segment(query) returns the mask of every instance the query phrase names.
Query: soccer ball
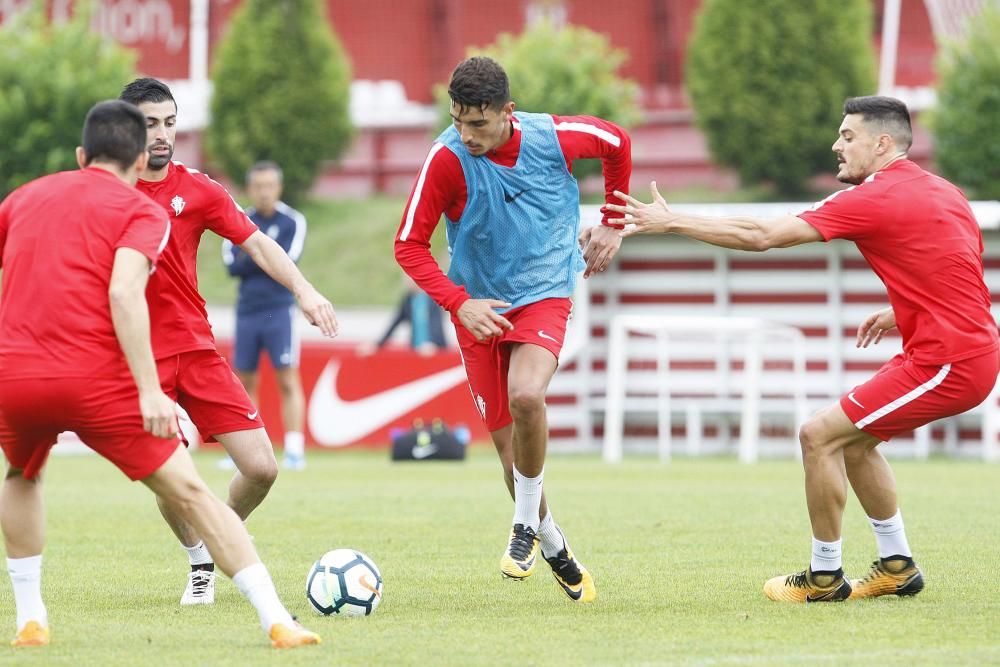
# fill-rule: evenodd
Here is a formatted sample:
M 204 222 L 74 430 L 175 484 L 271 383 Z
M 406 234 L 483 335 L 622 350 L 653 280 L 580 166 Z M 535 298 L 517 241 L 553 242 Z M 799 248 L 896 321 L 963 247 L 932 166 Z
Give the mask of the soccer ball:
M 306 597 L 315 611 L 322 615 L 331 615 L 364 616 L 372 614 L 380 603 L 382 595 L 383 583 L 379 570 L 370 558 L 361 552 L 350 549 L 336 549 L 325 554 L 310 568 L 306 583 Z

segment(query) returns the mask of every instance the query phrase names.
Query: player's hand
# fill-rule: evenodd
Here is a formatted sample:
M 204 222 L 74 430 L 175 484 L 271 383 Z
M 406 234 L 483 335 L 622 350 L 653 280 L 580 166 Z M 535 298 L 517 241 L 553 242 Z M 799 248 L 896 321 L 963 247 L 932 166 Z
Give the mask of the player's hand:
M 158 388 L 156 389 L 140 393 L 140 410 L 142 417 L 144 430 L 157 437 L 164 438 L 172 438 L 178 435 L 177 409 L 175 403 Z
M 860 325 L 857 332 L 856 348 L 866 348 L 871 344 L 878 344 L 885 334 L 885 333 L 896 326 L 896 322 L 893 309 L 890 307 L 875 312 L 868 316 Z
M 495 312 L 494 308 L 507 308 L 512 304 L 494 299 L 467 299 L 459 308 L 456 314 L 461 324 L 480 341 L 496 336 L 502 335 L 505 330 L 513 330 L 513 324 L 501 315 Z
M 606 209 L 622 213 L 626 216 L 626 228 L 619 234 L 624 237 L 642 233 L 670 233 L 670 224 L 678 218 L 667 206 L 666 202 L 658 191 L 655 180 L 650 185 L 653 202 L 647 204 L 619 191 L 615 191 L 614 195 L 625 202 L 625 205 L 605 204 Z
M 339 332 L 339 325 L 334 308 L 330 301 L 324 297 L 311 285 L 307 286 L 297 297 L 300 308 L 309 323 L 320 328 L 323 335 L 331 338 L 336 336 Z
M 605 271 L 621 245 L 621 230 L 603 225 L 593 227 L 582 231 L 578 239 L 587 265 L 584 272 L 584 278 L 589 278 L 592 273 Z

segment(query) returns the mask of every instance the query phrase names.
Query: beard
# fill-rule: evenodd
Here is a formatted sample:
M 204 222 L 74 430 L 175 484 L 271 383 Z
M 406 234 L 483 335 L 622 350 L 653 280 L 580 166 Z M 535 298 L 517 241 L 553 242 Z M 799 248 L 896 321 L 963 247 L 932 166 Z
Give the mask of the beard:
M 171 160 L 174 151 L 174 147 L 168 144 L 169 151 L 165 154 L 154 154 L 150 152 L 148 163 L 148 168 L 152 170 L 157 171 L 167 166 Z
M 846 163 L 841 163 L 838 170 L 837 179 L 840 182 L 852 185 L 857 185 L 863 182 L 864 178 L 850 172 L 850 170 L 846 169 Z

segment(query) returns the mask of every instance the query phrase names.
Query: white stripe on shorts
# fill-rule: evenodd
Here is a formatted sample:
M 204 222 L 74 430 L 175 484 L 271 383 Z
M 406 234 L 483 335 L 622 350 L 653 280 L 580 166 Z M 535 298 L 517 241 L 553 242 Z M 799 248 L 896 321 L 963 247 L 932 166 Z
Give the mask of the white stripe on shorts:
M 943 365 L 936 375 L 929 380 L 912 390 L 906 394 L 864 417 L 854 424 L 859 430 L 884 416 L 909 403 L 941 384 L 949 373 L 951 368 L 951 363 Z

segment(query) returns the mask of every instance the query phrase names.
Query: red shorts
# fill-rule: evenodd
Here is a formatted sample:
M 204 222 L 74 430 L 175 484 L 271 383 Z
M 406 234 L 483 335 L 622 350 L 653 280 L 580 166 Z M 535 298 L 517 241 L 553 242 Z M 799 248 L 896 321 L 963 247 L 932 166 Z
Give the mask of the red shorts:
M 473 398 L 487 429 L 492 432 L 510 424 L 512 420 L 509 409 L 508 392 L 508 377 L 511 343 L 528 343 L 540 346 L 548 350 L 558 359 L 564 340 L 567 324 L 573 306 L 570 298 L 551 298 L 509 310 L 503 316 L 514 325 L 514 329 L 484 341 L 479 341 L 453 317 L 460 349 Z
M 994 350 L 984 355 L 943 365 L 917 365 L 900 353 L 887 363 L 868 381 L 856 387 L 840 400 L 841 407 L 857 428 L 884 441 L 936 420 L 965 412 L 979 405 L 989 394 L 997 380 L 1000 369 L 1000 351 Z
M 164 393 L 175 400 L 186 411 L 205 441 L 219 434 L 263 428 L 258 408 L 254 406 L 242 384 L 225 359 L 214 350 L 196 350 L 158 359 L 157 364 L 160 382 Z
M 144 430 L 137 390 L 131 380 L 90 378 L 32 378 L 0 381 L 0 442 L 10 466 L 23 470 L 24 478 L 32 479 L 40 472 L 59 433 L 65 431 L 74 431 L 85 444 L 110 461 L 132 480 L 144 479 L 157 470 L 176 450 L 180 443 L 178 438 L 157 438 Z

